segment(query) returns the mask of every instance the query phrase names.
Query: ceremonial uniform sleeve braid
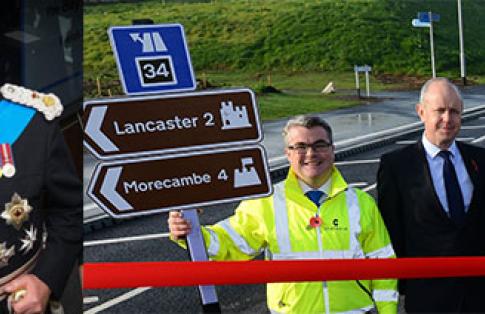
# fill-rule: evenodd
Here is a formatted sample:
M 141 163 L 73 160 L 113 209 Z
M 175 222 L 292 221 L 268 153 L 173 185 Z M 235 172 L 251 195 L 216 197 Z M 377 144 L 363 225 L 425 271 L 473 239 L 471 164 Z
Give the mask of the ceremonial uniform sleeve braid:
M 361 210 L 361 225 L 362 229 L 361 233 L 360 240 L 365 256 L 369 258 L 395 258 L 395 254 L 386 228 L 375 202 L 371 196 L 364 192 L 359 191 L 359 203 Z M 372 280 L 371 284 L 373 297 L 376 303 L 379 313 L 397 313 L 397 307 L 399 295 L 397 289 L 397 279 L 388 279 L 386 280 Z
M 82 248 L 83 229 L 82 224 L 82 185 L 74 169 L 70 154 L 65 144 L 63 136 L 57 124 L 51 123 L 47 128 L 47 156 L 45 156 L 45 165 L 38 165 L 44 168 L 45 175 L 43 179 L 44 188 L 46 195 L 46 204 L 43 209 L 47 231 L 47 237 L 46 248 L 41 253 L 33 272 L 36 276 L 48 285 L 53 295 L 56 299 L 60 298 L 75 261 L 80 255 Z
M 254 258 L 262 252 L 266 245 L 267 226 L 263 214 L 267 200 L 261 199 L 257 200 L 243 201 L 236 210 L 234 215 L 213 225 L 206 228 L 203 232 L 209 255 L 212 260 L 248 260 Z

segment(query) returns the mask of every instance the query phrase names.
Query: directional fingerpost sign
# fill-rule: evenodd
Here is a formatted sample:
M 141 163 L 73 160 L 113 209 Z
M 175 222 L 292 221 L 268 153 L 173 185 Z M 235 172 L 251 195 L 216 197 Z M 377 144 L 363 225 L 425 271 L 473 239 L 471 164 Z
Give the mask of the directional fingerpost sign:
M 360 66 L 355 65 L 354 67 L 354 71 L 357 72 L 368 72 L 372 70 L 372 67 L 368 65 Z
M 84 143 L 98 158 L 107 159 L 130 157 L 136 157 L 161 153 L 171 153 L 186 150 L 222 147 L 236 144 L 241 145 L 262 141 L 262 134 L 254 92 L 248 89 L 221 90 L 220 91 L 137 97 L 88 101 L 84 104 L 85 136 Z
M 88 189 L 88 194 L 98 205 L 115 218 L 119 218 L 149 214 L 177 209 L 191 208 L 225 202 L 231 202 L 249 198 L 267 196 L 273 193 L 264 150 L 258 146 L 246 146 L 246 147 L 170 155 L 161 157 L 151 157 L 103 163 L 97 166 Z
M 109 28 L 108 33 L 116 61 L 124 92 L 128 94 L 141 94 L 195 90 L 196 84 L 190 57 L 185 38 L 183 26 L 179 24 L 162 24 L 160 25 L 147 25 L 117 26 Z
M 415 27 L 430 27 L 431 25 L 431 23 L 429 22 L 423 22 L 418 19 L 413 19 L 412 22 L 412 26 Z
M 440 15 L 436 13 L 431 13 L 431 21 L 429 12 L 418 12 L 418 19 L 421 21 L 419 22 L 428 23 L 432 21 L 432 22 L 436 22 L 440 21 Z

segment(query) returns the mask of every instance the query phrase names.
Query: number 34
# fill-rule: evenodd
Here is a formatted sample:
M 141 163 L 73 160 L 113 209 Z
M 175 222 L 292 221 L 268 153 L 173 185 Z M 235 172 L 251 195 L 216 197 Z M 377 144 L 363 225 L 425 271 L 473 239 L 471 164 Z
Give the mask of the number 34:
M 168 77 L 171 73 L 166 69 L 166 65 L 165 63 L 161 63 L 158 68 L 158 69 L 155 70 L 155 66 L 152 64 L 147 63 L 143 67 L 144 76 L 149 79 L 152 79 L 158 76 Z

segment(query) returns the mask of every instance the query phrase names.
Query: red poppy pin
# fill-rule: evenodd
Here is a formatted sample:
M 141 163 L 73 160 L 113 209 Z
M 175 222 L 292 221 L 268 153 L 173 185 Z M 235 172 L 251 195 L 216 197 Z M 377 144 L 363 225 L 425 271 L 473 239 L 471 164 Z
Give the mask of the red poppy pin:
M 310 219 L 310 225 L 312 228 L 316 228 L 320 226 L 322 224 L 322 220 L 319 216 L 315 216 Z
M 471 160 L 471 163 L 475 171 L 476 172 L 478 173 L 479 172 L 479 168 L 477 162 L 475 160 Z

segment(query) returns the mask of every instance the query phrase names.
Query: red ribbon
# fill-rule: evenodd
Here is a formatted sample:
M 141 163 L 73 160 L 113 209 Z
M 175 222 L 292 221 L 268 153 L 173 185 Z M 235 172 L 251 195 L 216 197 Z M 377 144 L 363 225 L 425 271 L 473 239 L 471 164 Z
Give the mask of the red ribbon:
M 99 289 L 178 286 L 256 284 L 272 282 L 286 282 L 365 279 L 405 278 L 461 277 L 478 276 L 485 276 L 485 257 L 437 257 L 433 258 L 366 259 L 315 260 L 283 261 L 186 262 L 142 262 L 120 263 L 88 263 L 84 265 L 84 289 Z

